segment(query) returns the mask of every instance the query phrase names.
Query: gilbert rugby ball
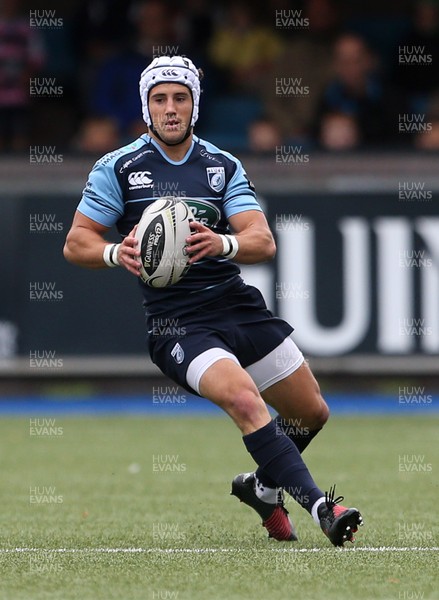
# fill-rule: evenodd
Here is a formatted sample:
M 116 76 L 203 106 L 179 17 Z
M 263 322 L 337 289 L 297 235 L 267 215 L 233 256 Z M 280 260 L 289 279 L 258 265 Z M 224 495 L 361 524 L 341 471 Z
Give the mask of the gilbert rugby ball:
M 191 209 L 183 200 L 164 197 L 154 202 L 145 209 L 139 222 L 136 234 L 140 251 L 139 259 L 141 263 L 140 276 L 143 282 L 151 287 L 162 288 L 175 284 L 186 274 L 190 266 L 188 261 L 190 257 L 187 253 L 187 247 L 186 238 L 192 233 L 189 224 L 194 218 Z

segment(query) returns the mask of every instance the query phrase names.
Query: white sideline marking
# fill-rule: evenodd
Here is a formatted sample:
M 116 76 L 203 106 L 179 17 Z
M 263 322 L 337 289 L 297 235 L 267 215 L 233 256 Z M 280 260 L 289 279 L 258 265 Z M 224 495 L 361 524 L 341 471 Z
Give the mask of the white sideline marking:
M 237 548 L 129 548 L 57 548 L 53 549 L 39 548 L 25 548 L 0 548 L 0 554 L 15 553 L 33 553 L 37 552 L 56 553 L 86 554 L 99 553 L 155 554 L 203 554 L 247 552 L 249 549 Z M 434 552 L 439 551 L 439 547 L 406 547 L 382 546 L 380 547 L 329 548 L 309 548 L 277 549 L 273 548 L 261 549 L 279 553 L 313 553 L 337 551 L 352 552 L 369 552 L 373 553 L 386 552 Z

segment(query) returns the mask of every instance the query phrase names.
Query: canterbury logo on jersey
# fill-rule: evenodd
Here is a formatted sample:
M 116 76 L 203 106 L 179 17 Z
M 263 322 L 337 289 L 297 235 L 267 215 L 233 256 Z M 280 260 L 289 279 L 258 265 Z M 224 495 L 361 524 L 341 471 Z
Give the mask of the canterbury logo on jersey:
M 147 171 L 141 172 L 134 172 L 129 174 L 128 178 L 128 182 L 130 185 L 129 189 L 131 190 L 135 189 L 144 188 L 148 188 L 153 187 L 153 179 L 150 180 L 151 172 Z
M 161 71 L 161 75 L 164 77 L 178 77 L 180 76 L 180 72 L 175 69 L 165 69 Z

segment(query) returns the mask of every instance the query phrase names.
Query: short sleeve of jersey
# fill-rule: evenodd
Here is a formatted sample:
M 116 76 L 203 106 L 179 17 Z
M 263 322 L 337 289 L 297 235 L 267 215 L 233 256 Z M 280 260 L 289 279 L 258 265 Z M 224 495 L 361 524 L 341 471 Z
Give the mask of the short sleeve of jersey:
M 236 170 L 227 187 L 223 200 L 224 211 L 227 218 L 244 211 L 253 210 L 263 211 L 262 210 L 257 200 L 254 189 L 247 176 L 240 161 L 235 159 L 237 166 Z
M 80 202 L 77 209 L 82 214 L 106 227 L 110 227 L 114 225 L 124 213 L 124 205 L 121 190 L 111 165 L 102 164 L 98 161 L 93 168 L 90 174 Z

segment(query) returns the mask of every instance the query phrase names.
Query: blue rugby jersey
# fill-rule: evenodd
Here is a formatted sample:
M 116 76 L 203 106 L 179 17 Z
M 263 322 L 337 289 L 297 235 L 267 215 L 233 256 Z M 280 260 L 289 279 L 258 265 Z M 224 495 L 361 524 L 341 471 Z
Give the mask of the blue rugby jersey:
M 181 161 L 172 161 L 151 137 L 145 134 L 131 144 L 109 153 L 96 162 L 90 174 L 77 210 L 93 220 L 107 227 L 115 225 L 122 237 L 126 236 L 139 221 L 144 209 L 151 203 L 163 196 L 181 197 L 190 205 L 196 218 L 217 233 L 230 233 L 228 218 L 235 214 L 249 210 L 261 210 L 254 191 L 239 160 L 209 143 L 194 136 L 190 149 Z M 220 257 L 206 257 L 192 265 L 185 277 L 176 284 L 167 288 L 151 288 L 139 280 L 149 315 L 177 315 L 221 295 L 229 286 L 242 285 L 239 267 L 230 260 Z

